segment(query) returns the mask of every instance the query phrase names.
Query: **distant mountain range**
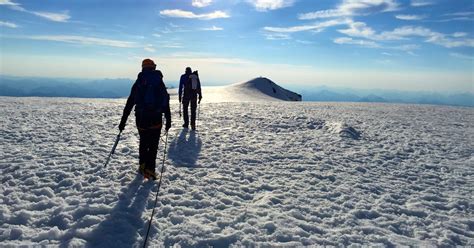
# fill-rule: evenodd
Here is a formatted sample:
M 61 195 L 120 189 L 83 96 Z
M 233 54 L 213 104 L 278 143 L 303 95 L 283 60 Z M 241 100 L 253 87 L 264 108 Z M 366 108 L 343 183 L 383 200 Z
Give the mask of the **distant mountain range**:
M 347 102 L 375 102 L 398 103 L 425 104 L 445 105 L 466 106 L 474 107 L 474 94 L 470 93 L 446 94 L 431 92 L 425 92 L 421 91 L 417 92 L 389 90 L 366 90 L 342 88 L 331 88 L 325 86 L 319 87 L 302 91 L 304 101 L 324 101 Z
M 21 97 L 28 96 L 51 97 L 69 97 L 92 98 L 120 98 L 128 96 L 134 80 L 130 79 L 109 79 L 93 80 L 58 78 L 53 79 L 49 78 L 33 78 L 4 76 L 0 76 L 0 96 L 14 96 Z M 379 102 L 402 103 L 425 104 L 468 106 L 474 107 L 474 94 L 470 93 L 449 94 L 445 94 L 429 92 L 418 92 L 387 90 L 366 90 L 346 88 L 339 88 L 323 86 L 309 88 L 308 86 L 300 87 L 293 87 L 288 84 L 280 84 L 296 92 L 300 92 L 304 101 L 323 101 L 346 102 Z M 171 89 L 177 86 L 176 82 L 167 83 Z

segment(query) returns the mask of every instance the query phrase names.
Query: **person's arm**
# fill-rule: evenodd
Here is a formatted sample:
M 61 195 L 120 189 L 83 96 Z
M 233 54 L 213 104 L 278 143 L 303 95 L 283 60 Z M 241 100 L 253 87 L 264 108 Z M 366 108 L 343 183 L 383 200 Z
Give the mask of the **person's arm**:
M 165 102 L 164 105 L 165 108 L 163 112 L 165 116 L 166 122 L 165 130 L 167 131 L 170 129 L 171 125 L 171 114 L 170 107 L 169 103 L 170 99 L 169 95 L 163 80 L 163 76 L 161 72 L 162 71 L 158 71 L 161 79 L 161 83 L 159 88 L 157 88 L 165 94 L 161 94 L 165 96 L 166 96 Z
M 128 117 L 130 114 L 135 104 L 136 81 L 132 87 L 131 92 L 127 100 L 123 113 L 120 124 L 119 125 L 119 130 L 122 131 L 124 130 Z
M 184 86 L 185 81 L 184 79 L 184 75 L 182 75 L 180 79 L 179 88 L 178 94 L 179 100 L 180 103 L 182 98 L 182 93 Z
M 171 113 L 169 103 L 169 94 L 168 96 L 168 104 L 166 105 L 164 113 L 166 121 L 166 125 L 165 130 L 168 131 L 171 127 Z

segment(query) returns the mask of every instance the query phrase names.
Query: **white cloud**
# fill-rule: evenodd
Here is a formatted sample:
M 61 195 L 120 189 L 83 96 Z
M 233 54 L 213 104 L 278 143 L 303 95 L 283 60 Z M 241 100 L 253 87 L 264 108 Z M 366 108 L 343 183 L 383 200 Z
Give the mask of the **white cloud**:
M 44 12 L 37 12 L 33 11 L 29 13 L 31 13 L 35 15 L 52 21 L 59 22 L 67 22 L 71 17 L 68 13 L 67 11 L 63 13 Z
M 348 29 L 338 30 L 341 33 L 345 34 L 349 36 L 357 37 L 361 37 L 369 39 L 374 39 L 375 32 L 372 28 L 368 27 L 365 23 L 361 22 L 352 22 L 348 24 L 349 28 Z
M 2 26 L 12 28 L 17 28 L 18 26 L 17 24 L 5 21 L 0 21 L 0 26 Z
M 388 31 L 377 33 L 371 28 L 364 23 L 360 22 L 354 22 L 349 24 L 349 29 L 339 30 L 338 31 L 352 37 L 362 37 L 367 39 L 383 41 L 406 40 L 412 37 L 420 37 L 425 38 L 425 42 L 436 44 L 447 48 L 460 47 L 474 47 L 474 39 L 465 38 L 461 39 L 459 37 L 449 38 L 448 35 L 433 31 L 427 28 L 415 26 L 405 26 L 397 28 L 392 31 Z
M 215 11 L 210 13 L 200 14 L 196 14 L 190 11 L 186 11 L 178 9 L 172 9 L 168 10 L 164 10 L 160 11 L 160 15 L 168 17 L 179 18 L 197 19 L 208 20 L 222 18 L 228 18 L 231 16 L 226 13 L 227 12 L 219 11 Z
M 201 8 L 208 6 L 212 3 L 213 0 L 192 0 L 192 6 L 196 7 Z
M 16 6 L 20 4 L 13 2 L 10 0 L 0 0 L 0 5 L 3 5 Z
M 305 13 L 299 15 L 299 19 L 305 20 L 323 18 L 327 18 L 345 16 L 370 15 L 374 13 L 395 11 L 399 9 L 399 4 L 394 0 L 345 0 L 335 9 L 324 10 L 313 12 Z
M 211 27 L 203 28 L 200 30 L 207 31 L 220 31 L 225 30 L 221 27 L 213 26 Z
M 278 9 L 292 6 L 294 4 L 295 0 L 246 0 L 255 7 L 257 11 L 263 11 L 274 10 Z
M 295 40 L 295 42 L 305 45 L 315 44 L 313 42 L 305 40 Z
M 289 34 L 283 33 L 265 33 L 264 36 L 265 36 L 267 40 L 287 40 L 291 39 L 291 36 Z
M 48 12 L 38 11 L 34 11 L 28 10 L 24 8 L 17 3 L 13 2 L 10 0 L 0 0 L 0 5 L 5 5 L 10 6 L 11 9 L 18 11 L 29 13 L 43 18 L 51 21 L 60 22 L 66 22 L 72 17 L 68 14 L 68 10 L 61 13 Z
M 151 53 L 156 52 L 156 49 L 152 46 L 154 45 L 148 44 L 144 47 L 144 50 L 148 52 L 153 52 Z
M 435 4 L 434 3 L 433 1 L 423 0 L 412 0 L 411 2 L 411 6 L 417 7 L 421 7 L 431 5 Z
M 162 35 L 157 33 L 154 33 L 153 36 L 158 38 L 162 37 Z
M 407 45 L 402 45 L 398 46 L 390 47 L 390 49 L 403 51 L 407 52 L 411 52 L 420 48 L 420 46 L 415 44 L 405 44 Z
M 351 38 L 347 37 L 343 37 L 334 39 L 335 44 L 348 44 L 355 45 L 372 48 L 378 48 L 381 46 L 375 42 L 371 41 L 363 40 L 355 40 Z
M 426 16 L 422 15 L 397 15 L 395 16 L 397 19 L 410 21 L 413 20 L 421 20 L 426 18 Z
M 313 25 L 306 25 L 287 27 L 265 27 L 263 28 L 265 31 L 283 33 L 289 33 L 305 31 L 311 31 L 320 32 L 329 27 L 347 24 L 353 21 L 346 19 L 333 19 L 335 20 L 330 20 L 322 22 L 311 24 Z
M 472 11 L 467 11 L 463 12 L 457 12 L 445 14 L 444 16 L 470 16 L 474 15 L 474 12 Z
M 19 38 L 23 38 L 35 40 L 52 41 L 70 43 L 88 45 L 95 45 L 115 47 L 124 48 L 128 48 L 137 47 L 137 44 L 134 42 L 106 39 L 93 37 L 78 36 L 70 35 L 41 35 L 37 36 L 24 36 Z
M 456 32 L 452 34 L 453 37 L 458 38 L 462 37 L 466 37 L 468 34 L 464 32 Z
M 339 10 L 335 9 L 330 9 L 332 10 L 324 10 L 313 12 L 312 12 L 301 14 L 297 17 L 301 20 L 309 20 L 323 18 L 327 18 L 344 16 L 345 14 Z
M 470 55 L 463 54 L 457 53 L 450 53 L 450 56 L 461 59 L 470 60 L 474 60 L 474 56 Z

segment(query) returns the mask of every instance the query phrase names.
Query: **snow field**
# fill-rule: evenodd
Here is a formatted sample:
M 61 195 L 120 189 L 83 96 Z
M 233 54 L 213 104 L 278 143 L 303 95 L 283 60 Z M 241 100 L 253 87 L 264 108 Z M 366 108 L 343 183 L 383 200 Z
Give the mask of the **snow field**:
M 202 103 L 198 132 L 183 131 L 177 112 L 178 105 L 173 105 L 173 127 L 170 131 L 165 173 L 149 241 L 149 245 L 210 246 L 249 246 L 354 245 L 396 245 L 449 246 L 474 244 L 473 180 L 473 127 L 474 113 L 472 108 L 379 104 L 262 102 L 258 103 Z M 106 170 L 103 164 L 113 144 L 125 100 L 105 100 L 50 98 L 0 98 L 1 125 L 0 132 L 1 159 L 0 238 L 1 246 L 61 244 L 65 246 L 116 247 L 141 246 L 151 213 L 157 188 L 155 183 L 145 182 L 137 176 L 138 146 L 137 133 L 132 115 L 116 151 Z M 157 164 L 161 164 L 164 143 L 160 142 Z

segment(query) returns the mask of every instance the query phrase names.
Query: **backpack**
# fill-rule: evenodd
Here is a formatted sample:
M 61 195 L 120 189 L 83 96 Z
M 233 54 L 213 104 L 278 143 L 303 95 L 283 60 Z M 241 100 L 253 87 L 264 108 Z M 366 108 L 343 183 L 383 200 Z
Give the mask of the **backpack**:
M 136 84 L 137 90 L 136 89 L 135 102 L 136 105 L 135 110 L 140 112 L 144 111 L 149 112 L 163 113 L 169 105 L 169 96 L 166 89 L 162 79 L 162 72 L 155 70 L 151 71 L 143 71 L 139 73 Z

